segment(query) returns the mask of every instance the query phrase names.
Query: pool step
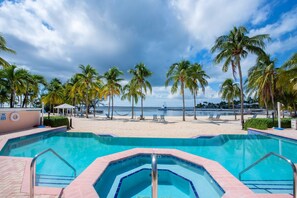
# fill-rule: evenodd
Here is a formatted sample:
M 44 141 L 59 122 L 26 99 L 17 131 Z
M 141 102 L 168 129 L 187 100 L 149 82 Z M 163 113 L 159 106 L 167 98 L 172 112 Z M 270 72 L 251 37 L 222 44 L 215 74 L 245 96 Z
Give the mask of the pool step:
M 257 193 L 261 193 L 280 194 L 291 194 L 292 196 L 293 190 L 293 181 L 291 180 L 242 180 L 243 183 L 252 190 Z
M 41 174 L 36 174 L 36 184 L 37 186 L 41 186 L 54 187 L 63 188 L 70 184 L 75 178 L 72 176 L 55 175 Z

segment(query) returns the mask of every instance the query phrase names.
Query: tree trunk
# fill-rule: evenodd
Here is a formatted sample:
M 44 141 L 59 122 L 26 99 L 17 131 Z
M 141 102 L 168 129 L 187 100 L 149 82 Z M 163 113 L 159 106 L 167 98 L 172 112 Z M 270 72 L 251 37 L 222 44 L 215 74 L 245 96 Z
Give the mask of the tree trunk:
M 132 117 L 130 118 L 134 119 L 134 97 L 132 95 Z
M 95 119 L 96 115 L 96 99 L 94 99 L 94 108 L 93 106 L 94 112 L 93 114 Z
M 114 97 L 112 93 L 112 99 L 111 97 L 112 102 L 112 106 L 111 117 L 111 121 L 113 119 L 113 115 L 114 107 Z
M 268 108 L 267 102 L 264 100 L 264 104 L 266 109 L 266 117 L 268 118 L 269 113 Z
M 238 68 L 240 80 L 240 91 L 241 107 L 241 119 L 242 131 L 244 128 L 244 101 L 243 88 L 243 84 L 242 73 L 241 68 L 240 61 L 238 61 Z
M 109 98 L 108 109 L 108 118 L 110 118 L 110 101 L 111 99 L 109 94 Z
M 15 96 L 15 90 L 13 90 L 11 91 L 10 104 L 10 108 L 14 108 Z
M 184 88 L 184 83 L 182 80 L 181 85 L 181 89 L 182 95 L 183 105 L 182 109 L 183 113 L 183 121 L 185 121 L 185 103 Z
M 234 101 L 233 100 L 232 104 L 235 117 L 235 120 L 237 120 L 237 117 L 235 109 Z
M 270 85 L 270 92 L 272 103 L 273 108 L 273 112 L 276 116 L 275 110 L 275 106 L 274 95 L 272 92 L 272 89 Z
M 88 92 L 87 90 L 86 99 L 86 110 L 85 108 L 86 112 L 86 118 L 88 118 Z
M 142 92 L 142 86 L 141 88 L 141 115 L 140 119 L 143 120 L 144 119 L 143 106 L 143 100 L 144 100 Z
M 192 94 L 194 95 L 194 120 L 197 120 L 196 113 L 196 93 Z

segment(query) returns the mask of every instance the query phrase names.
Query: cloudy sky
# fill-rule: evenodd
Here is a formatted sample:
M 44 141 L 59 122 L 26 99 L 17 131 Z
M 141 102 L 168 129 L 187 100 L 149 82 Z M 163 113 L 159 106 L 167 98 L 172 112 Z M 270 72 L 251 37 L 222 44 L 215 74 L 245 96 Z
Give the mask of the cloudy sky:
M 146 98 L 146 106 L 162 106 L 165 101 L 168 106 L 181 106 L 180 96 L 176 94 L 170 94 L 170 88 L 165 88 L 164 84 L 166 72 L 171 64 L 184 59 L 203 64 L 204 69 L 211 78 L 205 94 L 200 93 L 197 102 L 210 101 L 215 102 L 220 101 L 218 90 L 223 80 L 232 76 L 231 72 L 223 73 L 220 65 L 213 65 L 213 55 L 209 51 L 217 37 L 227 33 L 234 26 L 245 25 L 250 31 L 249 35 L 262 34 L 270 34 L 272 41 L 267 44 L 266 51 L 271 54 L 273 58 L 277 58 L 278 67 L 297 50 L 297 0 L 291 0 L 87 0 L 83 1 L 75 0 L 26 0 L 0 1 L 0 32 L 6 39 L 9 47 L 16 51 L 17 55 L 0 54 L 10 62 L 28 69 L 33 73 L 43 74 L 48 80 L 57 76 L 64 82 L 78 71 L 78 64 L 89 64 L 96 68 L 101 75 L 112 66 L 117 66 L 126 73 L 124 78 L 129 79 L 128 70 L 140 62 L 144 62 L 153 73 L 150 81 L 153 86 L 153 93 Z M 244 77 L 248 70 L 255 62 L 255 57 L 251 55 L 242 62 Z M 187 93 L 186 100 L 187 107 L 193 104 L 191 95 Z M 129 105 L 129 103 L 117 100 L 117 105 Z

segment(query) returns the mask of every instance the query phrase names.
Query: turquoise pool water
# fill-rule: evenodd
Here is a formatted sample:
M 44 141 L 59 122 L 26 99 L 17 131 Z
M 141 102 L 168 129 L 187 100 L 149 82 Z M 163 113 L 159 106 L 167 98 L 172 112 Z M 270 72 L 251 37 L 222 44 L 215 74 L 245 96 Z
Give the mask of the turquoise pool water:
M 217 161 L 237 178 L 239 172 L 258 159 L 269 152 L 276 152 L 290 159 L 294 162 L 297 162 L 297 146 L 296 142 L 279 139 L 258 135 L 223 135 L 212 137 L 193 139 L 134 138 L 126 138 L 102 136 L 98 136 L 91 133 L 61 133 L 63 132 L 38 137 L 28 138 L 17 139 L 9 141 L 0 153 L 2 155 L 25 157 L 32 157 L 38 153 L 46 149 L 51 148 L 57 152 L 71 164 L 74 166 L 79 174 L 91 163 L 98 157 L 138 147 L 143 148 L 172 148 L 177 149 L 210 159 Z M 244 180 L 284 180 L 292 181 L 292 170 L 288 164 L 276 157 L 270 157 L 243 175 Z M 37 163 L 37 173 L 44 174 L 60 174 L 71 175 L 72 171 L 55 157 L 49 153 L 42 157 Z
M 158 197 L 162 198 L 165 197 L 182 197 L 197 198 L 195 197 L 204 198 L 218 198 L 222 196 L 224 192 L 207 172 L 204 168 L 177 158 L 175 157 L 164 155 L 160 155 L 157 160 L 158 168 Z M 151 193 L 151 156 L 142 154 L 128 158 L 115 163 L 111 163 L 94 186 L 98 194 L 102 197 L 110 198 L 117 197 L 126 198 L 133 197 L 150 197 Z

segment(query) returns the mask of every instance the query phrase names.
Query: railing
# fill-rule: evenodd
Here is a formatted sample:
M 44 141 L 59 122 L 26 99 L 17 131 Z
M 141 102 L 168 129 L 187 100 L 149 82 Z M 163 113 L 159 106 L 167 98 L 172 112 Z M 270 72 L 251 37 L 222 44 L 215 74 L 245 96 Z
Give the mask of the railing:
M 292 161 L 285 157 L 276 153 L 272 152 L 269 153 L 265 155 L 261 158 L 243 170 L 239 173 L 239 180 L 241 180 L 241 178 L 242 174 L 246 172 L 252 168 L 253 167 L 260 163 L 260 162 L 273 155 L 278 157 L 288 163 L 291 167 L 293 171 L 293 197 L 296 198 L 297 198 L 296 190 L 297 188 L 297 172 L 295 164 Z
M 152 154 L 152 174 L 151 172 L 152 178 L 152 198 L 157 198 L 158 196 L 158 177 L 157 162 L 157 158 L 156 154 Z
M 63 158 L 57 153 L 52 149 L 50 148 L 46 150 L 35 155 L 35 156 L 31 162 L 30 167 L 30 198 L 33 198 L 34 196 L 35 177 L 35 165 L 37 158 L 38 158 L 42 155 L 48 152 L 50 152 L 54 154 L 56 156 L 72 169 L 74 173 L 74 178 L 76 178 L 76 169 Z

